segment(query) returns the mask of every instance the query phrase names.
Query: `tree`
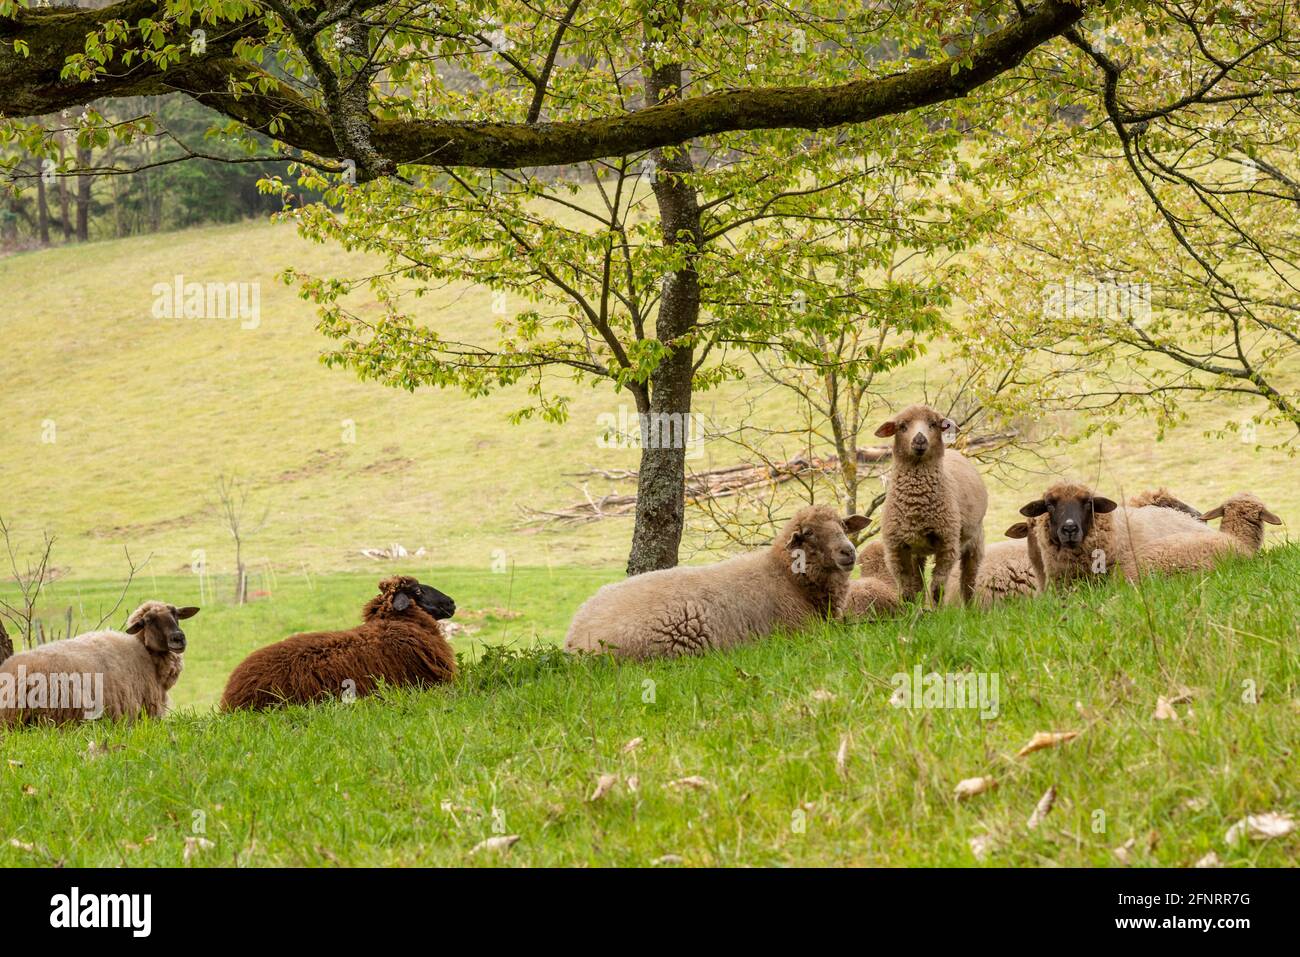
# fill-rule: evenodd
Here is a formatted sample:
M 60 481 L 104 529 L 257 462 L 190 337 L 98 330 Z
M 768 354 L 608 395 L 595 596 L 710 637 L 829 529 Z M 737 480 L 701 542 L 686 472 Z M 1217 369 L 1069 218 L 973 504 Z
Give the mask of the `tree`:
M 264 527 L 269 511 L 269 506 L 257 519 L 252 519 L 249 510 L 251 489 L 239 476 L 223 476 L 218 479 L 216 511 L 217 516 L 234 542 L 236 575 L 234 599 L 237 605 L 246 604 L 248 596 L 247 571 L 243 558 L 243 548 L 246 538 Z

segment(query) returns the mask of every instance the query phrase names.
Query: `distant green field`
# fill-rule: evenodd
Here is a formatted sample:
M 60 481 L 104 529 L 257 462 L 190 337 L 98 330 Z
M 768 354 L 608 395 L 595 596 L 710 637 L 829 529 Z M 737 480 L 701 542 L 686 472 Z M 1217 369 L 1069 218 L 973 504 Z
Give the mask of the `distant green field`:
M 365 266 L 340 249 L 300 241 L 290 225 L 240 224 L 42 251 L 0 259 L 0 337 L 0 514 L 16 527 L 19 545 L 29 552 L 46 529 L 57 536 L 53 564 L 73 580 L 112 579 L 125 575 L 124 546 L 160 578 L 185 573 L 199 556 L 215 574 L 231 574 L 234 549 L 211 507 L 218 475 L 237 471 L 255 487 L 253 511 L 270 508 L 266 527 L 250 535 L 246 556 L 255 567 L 287 576 L 374 568 L 358 551 L 398 543 L 433 565 L 490 571 L 494 565 L 612 567 L 624 562 L 632 525 L 625 517 L 576 527 L 529 525 L 521 509 L 564 506 L 608 491 L 629 492 L 629 484 L 575 478 L 582 470 L 636 467 L 635 452 L 601 447 L 597 417 L 631 403 L 608 389 L 573 389 L 572 418 L 564 426 L 506 421 L 525 398 L 514 389 L 480 398 L 435 389 L 412 394 L 358 381 L 350 371 L 325 369 L 317 360 L 327 342 L 315 331 L 313 309 L 274 277 L 287 266 L 321 274 L 358 275 Z M 989 478 L 992 500 L 987 526 L 991 541 L 1014 520 L 1015 510 L 1059 472 L 1083 476 L 1114 496 L 1155 484 L 1169 484 L 1203 509 L 1241 487 L 1255 490 L 1292 524 L 1300 519 L 1300 490 L 1294 460 L 1234 441 L 1205 439 L 1202 431 L 1244 418 L 1250 409 L 1225 403 L 1198 412 L 1192 424 L 1156 444 L 1150 424 L 1134 420 L 1103 441 L 1021 460 L 1026 470 Z M 154 285 L 172 283 L 178 273 L 188 280 L 258 283 L 261 323 L 244 330 L 236 320 L 153 319 Z M 486 289 L 445 289 L 422 300 L 428 319 L 467 337 L 488 331 L 495 319 Z M 940 348 L 892 380 L 893 401 L 903 405 L 946 376 Z M 696 408 L 725 427 L 741 424 L 743 382 L 697 397 Z M 732 464 L 739 456 L 734 444 L 711 440 L 692 468 Z M 789 425 L 792 405 L 770 392 L 757 407 L 765 421 Z M 1069 418 L 1057 417 L 1040 424 L 1048 437 L 1074 428 Z M 691 534 L 684 553 L 693 556 L 700 538 Z M 374 315 L 374 306 L 358 297 L 356 309 Z
M 260 714 L 219 715 L 205 708 L 241 652 L 291 629 L 332 626 L 355 615 L 369 579 L 349 575 L 281 585 L 275 597 L 248 607 L 207 609 L 194 619 L 179 699 L 195 707 L 163 721 L 25 730 L 0 737 L 0 866 L 29 865 L 816 865 L 1189 866 L 1213 852 L 1224 865 L 1295 865 L 1300 837 L 1230 843 L 1225 835 L 1246 814 L 1300 814 L 1300 664 L 1295 652 L 1300 636 L 1300 546 L 1289 546 L 1200 575 L 1037 597 L 987 611 L 955 609 L 866 625 L 820 627 L 693 659 L 622 665 L 539 650 L 517 657 L 491 653 L 468 665 L 454 687 Z M 573 608 L 603 576 L 520 569 L 512 580 L 450 569 L 430 577 L 470 609 L 502 606 L 524 614 L 483 628 L 484 641 L 522 646 L 556 636 Z M 996 708 L 891 707 L 897 678 L 915 671 L 997 679 Z M 1016 752 L 1039 732 L 1079 732 L 1075 740 L 1019 758 Z M 954 795 L 959 780 L 992 777 L 997 787 L 963 802 Z M 1049 788 L 1055 803 L 1035 828 L 1027 822 Z M 1174 700 L 1175 718 L 1154 717 L 1160 696 Z M 479 843 L 514 837 L 506 852 Z

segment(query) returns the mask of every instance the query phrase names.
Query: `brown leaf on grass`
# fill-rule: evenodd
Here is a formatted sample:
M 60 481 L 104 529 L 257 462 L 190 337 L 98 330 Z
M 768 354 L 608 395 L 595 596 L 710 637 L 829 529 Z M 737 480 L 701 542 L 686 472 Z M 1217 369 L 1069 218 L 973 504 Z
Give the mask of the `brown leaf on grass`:
M 680 855 L 672 854 L 667 854 L 652 860 L 652 866 L 671 866 L 683 864 L 683 859 Z
M 22 794 L 26 796 L 33 796 L 37 795 L 38 791 L 33 785 L 24 785 L 22 788 Z
M 1173 697 L 1169 699 L 1169 703 L 1173 705 L 1189 703 L 1195 698 L 1197 694 L 1196 690 L 1184 686 L 1180 686 L 1177 693 Z
M 328 861 L 336 866 L 341 866 L 341 862 L 335 854 L 328 849 L 321 845 L 316 845 L 316 852 Z
M 713 784 L 705 778 L 700 776 L 688 776 L 668 782 L 668 787 L 675 790 L 699 790 L 711 788 Z
M 15 848 L 32 854 L 36 849 L 34 844 L 20 841 L 15 838 L 11 838 L 9 842 L 10 845 Z
M 1177 712 L 1173 707 L 1171 701 L 1162 696 L 1158 696 L 1153 718 L 1156 720 L 1172 720 L 1176 721 L 1180 718 Z
M 595 789 L 589 798 L 589 802 L 594 802 L 599 800 L 607 794 L 614 786 L 618 780 L 616 775 L 607 773 L 599 776 Z
M 623 753 L 631 753 L 638 749 L 643 743 L 643 737 L 635 737 L 624 744 L 622 748 Z
M 850 739 L 847 734 L 842 736 L 836 756 L 835 763 L 836 774 L 842 778 L 846 776 Z
M 1079 731 L 1066 731 L 1064 732 L 1036 732 L 1027 744 L 1017 752 L 1016 757 L 1023 757 L 1042 749 L 1054 747 L 1060 744 L 1068 742 L 1079 736 Z
M 1271 812 L 1257 815 L 1250 815 L 1233 825 L 1225 835 L 1225 841 L 1230 845 L 1236 845 L 1244 838 L 1257 841 L 1263 841 L 1287 836 L 1296 830 L 1296 822 L 1289 815 Z
M 836 695 L 828 690 L 819 688 L 814 690 L 811 694 L 811 697 L 814 701 L 823 702 L 835 701 Z
M 958 782 L 955 789 L 955 797 L 959 800 L 967 799 L 978 795 L 997 787 L 997 782 L 993 777 L 982 776 L 964 779 Z
M 639 776 L 633 775 L 626 778 L 626 785 L 629 791 L 635 793 L 639 791 Z
M 1122 845 L 1111 850 L 1117 860 L 1126 865 L 1130 864 L 1132 860 L 1132 851 L 1136 843 L 1135 838 L 1131 838 Z
M 1211 851 L 1195 862 L 1194 868 L 1202 869 L 1211 868 L 1219 868 L 1223 866 L 1221 861 L 1216 852 Z
M 519 835 L 502 835 L 485 839 L 474 846 L 469 853 L 473 855 L 483 851 L 503 852 L 508 850 L 521 839 Z
M 1027 822 L 1027 828 L 1036 829 L 1053 809 L 1057 794 L 1055 787 L 1051 785 L 1040 799 Z
M 970 838 L 968 842 L 974 857 L 979 861 L 985 860 L 992 852 L 996 846 L 996 839 L 990 834 L 986 833 Z

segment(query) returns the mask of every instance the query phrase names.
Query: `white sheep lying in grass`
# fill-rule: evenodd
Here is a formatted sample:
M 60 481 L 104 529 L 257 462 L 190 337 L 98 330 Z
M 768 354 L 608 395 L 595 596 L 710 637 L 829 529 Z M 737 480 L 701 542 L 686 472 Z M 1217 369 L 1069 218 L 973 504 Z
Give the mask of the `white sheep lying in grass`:
M 683 566 L 646 573 L 604 586 L 577 611 L 565 639 L 566 652 L 608 652 L 620 657 L 637 659 L 674 656 L 733 646 L 783 629 L 799 629 L 813 621 L 841 615 L 856 553 L 846 534 L 863 528 L 869 521 L 862 516 L 839 517 L 830 507 L 812 506 L 801 509 L 767 548 L 707 566 Z
M 168 693 L 180 677 L 187 640 L 178 622 L 198 614 L 198 607 L 179 608 L 159 601 L 146 601 L 129 616 L 124 632 L 104 630 L 50 643 L 13 655 L 0 664 L 0 726 L 31 724 L 41 722 L 70 723 L 102 717 L 131 720 L 139 716 L 162 717 L 170 710 Z

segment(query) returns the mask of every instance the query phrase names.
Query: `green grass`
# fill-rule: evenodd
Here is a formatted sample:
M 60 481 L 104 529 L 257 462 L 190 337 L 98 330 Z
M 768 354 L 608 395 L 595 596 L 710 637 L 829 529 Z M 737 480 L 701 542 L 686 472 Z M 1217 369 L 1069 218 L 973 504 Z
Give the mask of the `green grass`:
M 1100 588 L 1008 604 L 989 612 L 950 608 L 914 619 L 816 629 L 694 659 L 640 664 L 566 659 L 553 649 L 488 653 L 466 667 L 458 685 L 429 692 L 390 690 L 380 698 L 258 715 L 218 715 L 204 707 L 231 660 L 291 627 L 325 626 L 356 613 L 365 581 L 349 576 L 317 580 L 315 592 L 283 583 L 275 598 L 249 608 L 212 608 L 195 619 L 181 697 L 191 708 L 165 721 L 25 731 L 0 738 L 0 865 L 178 865 L 198 821 L 212 846 L 195 854 L 190 864 L 300 865 L 371 864 L 646 865 L 670 855 L 689 865 L 970 865 L 970 838 L 991 833 L 994 865 L 1117 865 L 1113 850 L 1131 840 L 1133 864 L 1187 866 L 1213 849 L 1230 866 L 1294 864 L 1300 837 L 1230 847 L 1223 834 L 1245 814 L 1300 811 L 1298 669 L 1300 546 L 1286 546 L 1203 575 Z M 531 568 L 515 572 L 511 602 L 525 614 L 486 635 L 490 645 L 548 643 L 600 575 L 577 581 Z M 974 710 L 891 708 L 891 677 L 919 665 L 927 672 L 986 672 L 999 676 L 999 715 L 983 721 Z M 448 572 L 432 579 L 467 607 L 503 604 L 505 586 L 468 573 Z M 1017 759 L 1014 754 L 1036 731 L 1081 731 L 1074 742 Z M 1157 695 L 1173 696 L 1185 685 L 1196 693 L 1174 722 L 1153 719 Z M 996 777 L 1000 787 L 965 803 L 952 797 L 957 780 L 978 775 Z M 470 849 L 496 831 L 521 838 L 505 856 Z M 1056 807 L 1035 831 L 1025 821 L 1048 787 L 1057 789 Z M 599 801 L 588 801 L 601 774 L 616 774 L 620 782 Z M 700 790 L 675 790 L 669 783 L 692 775 L 710 782 Z M 835 760 L 844 737 L 850 742 L 842 775 Z

